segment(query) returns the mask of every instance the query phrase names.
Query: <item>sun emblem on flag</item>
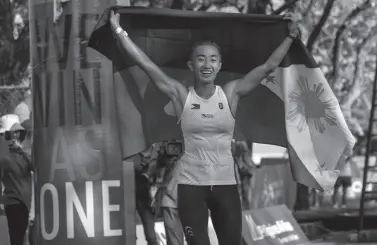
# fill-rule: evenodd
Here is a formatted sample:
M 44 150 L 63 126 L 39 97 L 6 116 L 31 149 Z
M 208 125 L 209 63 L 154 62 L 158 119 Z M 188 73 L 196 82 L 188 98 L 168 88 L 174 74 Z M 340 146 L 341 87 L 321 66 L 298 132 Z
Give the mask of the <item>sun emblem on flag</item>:
M 322 83 L 316 83 L 310 86 L 307 78 L 300 76 L 298 80 L 298 84 L 301 91 L 294 91 L 289 94 L 290 103 L 296 105 L 291 109 L 290 109 L 287 115 L 287 120 L 294 122 L 298 121 L 298 128 L 299 132 L 303 131 L 306 128 L 312 126 L 321 134 L 325 132 L 326 128 L 326 124 L 333 126 L 337 125 L 337 121 L 335 116 L 333 115 L 335 110 L 337 106 L 337 102 L 336 98 L 332 98 L 325 100 L 322 97 L 324 90 Z

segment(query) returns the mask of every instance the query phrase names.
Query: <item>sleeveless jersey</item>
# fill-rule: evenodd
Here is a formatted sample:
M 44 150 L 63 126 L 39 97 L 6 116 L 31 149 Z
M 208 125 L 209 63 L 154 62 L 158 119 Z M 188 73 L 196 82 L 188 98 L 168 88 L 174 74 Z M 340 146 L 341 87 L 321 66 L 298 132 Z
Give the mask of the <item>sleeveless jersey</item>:
M 179 163 L 180 173 L 178 177 L 178 183 L 190 185 L 229 185 L 236 184 L 235 171 L 235 166 L 231 149 L 231 143 L 233 136 L 235 124 L 235 120 L 231 112 L 226 96 L 221 87 L 216 86 L 214 94 L 208 99 L 204 99 L 197 95 L 193 87 L 189 87 L 189 93 L 180 119 L 184 142 L 184 152 Z

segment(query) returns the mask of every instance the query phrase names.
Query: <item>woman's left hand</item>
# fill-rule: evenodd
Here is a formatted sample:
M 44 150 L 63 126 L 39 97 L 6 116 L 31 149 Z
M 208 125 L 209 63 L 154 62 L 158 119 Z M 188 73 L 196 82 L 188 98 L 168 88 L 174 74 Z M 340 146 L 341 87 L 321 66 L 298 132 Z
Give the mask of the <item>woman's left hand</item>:
M 289 12 L 284 15 L 283 19 L 288 20 L 290 20 L 289 27 L 288 25 L 289 30 L 289 34 L 292 36 L 297 37 L 299 32 L 298 20 L 297 15 L 291 12 Z

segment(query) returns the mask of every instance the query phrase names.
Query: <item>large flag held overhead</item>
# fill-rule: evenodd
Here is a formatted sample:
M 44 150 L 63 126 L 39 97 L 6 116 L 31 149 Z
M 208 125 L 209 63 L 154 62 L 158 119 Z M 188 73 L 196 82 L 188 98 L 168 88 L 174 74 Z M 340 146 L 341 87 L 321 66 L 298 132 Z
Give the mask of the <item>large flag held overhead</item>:
M 181 137 L 180 126 L 177 122 L 172 105 L 168 98 L 156 89 L 147 76 L 134 62 L 127 57 L 111 32 L 109 23 L 110 11 L 112 9 L 121 14 L 121 25 L 128 33 L 130 37 L 150 58 L 170 76 L 181 81 L 189 86 L 194 82 L 186 64 L 193 44 L 201 40 L 210 40 L 216 42 L 221 48 L 223 66 L 216 82 L 219 85 L 242 76 L 257 66 L 263 64 L 272 53 L 286 37 L 288 33 L 287 24 L 280 16 L 268 16 L 194 12 L 164 9 L 117 7 L 105 11 L 90 37 L 89 46 L 100 52 L 112 61 L 115 67 L 114 84 L 120 130 L 122 140 L 123 156 L 127 157 L 146 148 L 149 144 Z M 271 74 L 253 91 L 239 102 L 236 118 L 236 130 L 235 137 L 245 139 L 253 142 L 283 146 L 289 149 L 292 171 L 295 180 L 308 186 L 323 190 L 332 189 L 338 175 L 338 171 L 352 151 L 354 139 L 346 124 L 337 100 L 317 64 L 300 40 L 296 40 L 280 66 Z

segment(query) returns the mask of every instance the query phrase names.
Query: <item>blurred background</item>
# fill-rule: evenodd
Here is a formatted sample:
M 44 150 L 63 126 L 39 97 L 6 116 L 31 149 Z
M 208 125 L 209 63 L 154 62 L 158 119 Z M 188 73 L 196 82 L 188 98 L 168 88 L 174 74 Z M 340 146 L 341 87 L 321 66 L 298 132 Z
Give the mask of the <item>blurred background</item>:
M 371 94 L 375 71 L 375 62 L 377 50 L 377 5 L 376 0 L 131 0 L 130 5 L 137 6 L 179 9 L 193 11 L 221 12 L 261 14 L 281 14 L 287 11 L 293 11 L 298 15 L 300 22 L 301 38 L 320 66 L 339 101 L 349 127 L 357 139 L 354 156 L 358 165 L 353 170 L 354 177 L 350 195 L 354 198 L 358 199 L 363 166 L 363 156 L 365 152 L 365 136 L 367 132 L 371 105 Z M 31 109 L 30 89 L 31 81 L 31 71 L 29 45 L 28 0 L 0 0 L 0 117 L 7 114 L 22 114 L 22 109 L 26 106 Z M 280 157 L 285 154 L 278 149 L 273 147 L 258 146 L 253 158 L 260 159 L 260 155 L 267 157 Z M 299 189 L 307 201 L 298 205 L 298 209 L 307 208 L 309 204 L 316 201 L 309 201 L 309 191 L 304 188 Z M 65 0 L 55 0 L 63 5 Z M 324 194 L 324 202 L 329 194 Z
M 227 0 L 131 0 L 131 6 L 160 7 L 198 11 L 263 14 L 280 14 L 290 10 L 298 14 L 300 21 L 301 37 L 325 74 L 339 101 L 350 128 L 361 144 L 367 128 L 371 104 L 371 90 L 374 77 L 377 30 L 377 4 L 375 0 Z M 29 46 L 28 0 L 0 0 L 0 116 L 14 112 L 15 108 L 24 100 L 25 92 L 31 84 L 31 72 Z M 357 151 L 362 154 L 363 148 L 358 146 Z
M 365 136 L 367 131 L 371 105 L 371 94 L 375 71 L 375 63 L 377 48 L 377 4 L 375 0 L 131 0 L 130 5 L 137 6 L 180 9 L 194 11 L 221 12 L 263 14 L 281 14 L 287 11 L 294 11 L 298 16 L 300 20 L 301 38 L 320 66 L 339 101 L 349 127 L 358 140 L 354 156 L 358 158 L 357 170 L 362 172 L 362 157 L 365 153 Z M 7 114 L 21 114 L 16 110 L 21 110 L 26 105 L 31 108 L 30 90 L 31 80 L 31 70 L 29 48 L 28 0 L 0 0 L 0 117 Z M 275 156 L 277 150 L 268 148 L 260 150 L 266 157 Z M 355 179 L 354 188 L 355 194 L 351 194 L 356 198 L 359 184 Z M 55 0 L 63 5 L 65 0 Z M 361 178 L 361 173 L 353 173 Z M 304 190 L 307 196 L 308 192 Z
M 358 209 L 360 202 L 365 149 L 371 105 L 372 88 L 375 77 L 377 49 L 377 0 L 130 0 L 131 6 L 180 9 L 190 11 L 221 12 L 245 14 L 282 14 L 288 11 L 293 11 L 298 15 L 302 39 L 317 62 L 325 75 L 338 100 L 349 127 L 357 140 L 354 153 L 350 160 L 351 185 L 346 196 L 347 201 L 345 206 L 339 201 L 342 197 L 342 189 L 334 196 L 334 192 L 320 193 L 298 185 L 297 197 L 294 206 L 294 210 L 314 210 L 331 208 Z M 30 64 L 28 5 L 28 0 L 0 0 L 0 117 L 9 114 L 23 115 L 25 110 L 31 112 L 31 72 L 33 68 Z M 252 160 L 257 164 L 263 164 L 263 159 L 278 159 L 285 163 L 286 153 L 284 148 L 253 144 Z M 267 182 L 264 187 L 263 201 L 258 202 L 262 206 L 275 205 L 276 196 L 282 195 L 277 192 L 285 186 L 275 187 L 273 182 Z M 376 207 L 376 200 L 369 200 L 367 206 Z M 371 173 L 370 179 L 377 182 L 377 173 Z M 64 4 L 65 0 L 54 0 L 59 4 Z M 370 164 L 376 164 L 376 159 L 372 157 Z M 373 148 L 377 148 L 377 144 L 372 142 Z M 252 199 L 253 195 L 249 193 L 248 198 Z M 259 204 L 253 204 L 252 207 L 258 207 Z M 367 186 L 370 190 L 373 186 Z

